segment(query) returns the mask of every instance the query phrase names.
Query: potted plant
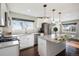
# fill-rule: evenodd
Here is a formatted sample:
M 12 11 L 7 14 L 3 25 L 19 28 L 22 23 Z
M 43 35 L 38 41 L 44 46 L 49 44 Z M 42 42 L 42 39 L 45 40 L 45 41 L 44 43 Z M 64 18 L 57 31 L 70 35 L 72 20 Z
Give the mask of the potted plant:
M 53 30 L 55 33 L 55 38 L 57 41 L 57 34 L 58 28 L 56 27 L 54 27 Z

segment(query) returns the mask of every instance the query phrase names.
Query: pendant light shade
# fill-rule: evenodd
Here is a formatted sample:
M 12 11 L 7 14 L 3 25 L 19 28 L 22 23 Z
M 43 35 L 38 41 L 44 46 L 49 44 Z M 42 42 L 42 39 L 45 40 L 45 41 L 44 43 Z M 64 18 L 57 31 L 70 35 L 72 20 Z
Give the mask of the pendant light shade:
M 59 14 L 59 22 L 61 22 L 61 18 L 60 20 L 61 16 L 61 12 L 57 13 Z
M 61 17 L 61 12 L 57 13 L 59 14 L 59 30 L 60 30 L 59 32 L 60 36 L 62 32 L 62 28 Z
M 45 5 L 44 3 L 43 7 L 47 7 L 46 3 Z
M 43 5 L 44 9 L 44 18 L 46 18 L 46 9 L 47 5 L 45 4 Z
M 56 21 L 54 19 L 54 15 L 55 9 L 52 9 L 53 15 L 53 21 Z
M 54 15 L 55 9 L 52 9 L 52 23 L 55 24 L 55 19 Z

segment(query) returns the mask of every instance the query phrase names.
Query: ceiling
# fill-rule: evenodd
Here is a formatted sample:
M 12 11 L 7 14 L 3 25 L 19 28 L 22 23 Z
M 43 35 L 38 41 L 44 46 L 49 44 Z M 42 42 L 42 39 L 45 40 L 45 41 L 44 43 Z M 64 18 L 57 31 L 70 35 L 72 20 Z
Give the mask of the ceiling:
M 65 19 L 79 19 L 79 4 L 77 3 L 47 3 L 47 8 L 46 13 L 47 11 L 46 15 L 49 16 L 47 17 L 52 16 L 52 9 L 56 9 L 55 14 L 55 18 L 58 18 L 58 12 L 61 12 L 62 14 L 62 18 Z M 44 10 L 43 5 L 45 4 L 41 3 L 9 3 L 8 5 L 11 11 L 18 13 L 19 13 L 32 16 L 39 17 L 43 17 L 44 15 Z

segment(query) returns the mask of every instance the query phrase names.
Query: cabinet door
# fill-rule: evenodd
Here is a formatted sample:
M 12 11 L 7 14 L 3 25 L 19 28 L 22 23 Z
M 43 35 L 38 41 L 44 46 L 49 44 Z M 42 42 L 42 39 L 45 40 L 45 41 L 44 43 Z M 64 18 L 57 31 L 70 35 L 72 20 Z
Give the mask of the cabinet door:
M 20 49 L 26 48 L 30 47 L 34 45 L 34 35 L 30 34 L 31 35 L 25 35 L 19 36 L 20 44 Z
M 39 38 L 38 39 L 38 49 L 39 55 L 43 56 L 47 55 L 46 50 L 47 50 L 46 45 L 46 40 Z
M 28 43 L 29 47 L 34 45 L 34 35 L 30 34 L 32 35 L 29 35 L 28 39 Z
M 19 49 L 18 45 L 15 45 L 13 46 L 0 49 L 0 56 L 19 56 L 19 51 L 18 47 Z
M 22 36 L 24 35 L 20 36 L 19 35 L 20 45 L 20 49 L 27 48 L 27 44 L 28 46 L 27 42 L 27 38 L 26 37 L 28 36 Z

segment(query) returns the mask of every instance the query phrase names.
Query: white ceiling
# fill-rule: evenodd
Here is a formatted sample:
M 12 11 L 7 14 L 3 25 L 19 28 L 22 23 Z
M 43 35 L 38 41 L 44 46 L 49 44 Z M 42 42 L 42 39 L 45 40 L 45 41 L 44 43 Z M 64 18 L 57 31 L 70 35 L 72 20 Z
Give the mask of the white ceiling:
M 62 18 L 65 19 L 79 19 L 79 4 L 77 3 L 47 3 L 47 16 L 50 16 L 52 12 L 51 10 L 54 9 L 56 9 L 55 13 L 55 17 L 58 18 L 58 12 L 62 12 Z M 38 17 L 43 17 L 44 15 L 44 10 L 43 5 L 45 4 L 41 3 L 9 3 L 8 5 L 11 11 L 24 14 L 27 15 Z

